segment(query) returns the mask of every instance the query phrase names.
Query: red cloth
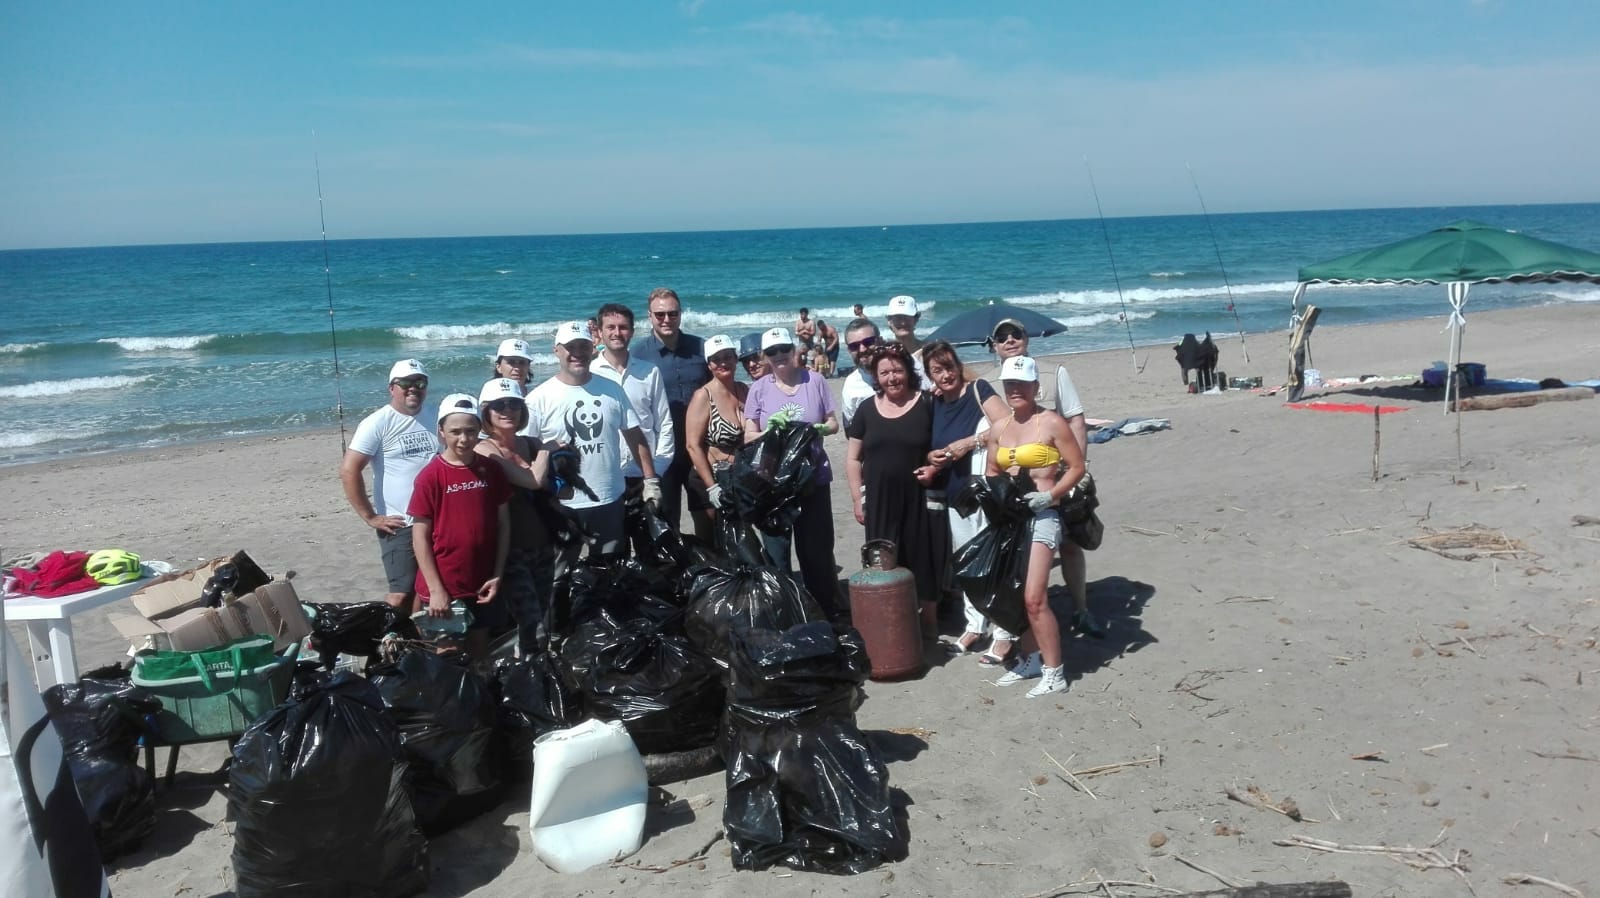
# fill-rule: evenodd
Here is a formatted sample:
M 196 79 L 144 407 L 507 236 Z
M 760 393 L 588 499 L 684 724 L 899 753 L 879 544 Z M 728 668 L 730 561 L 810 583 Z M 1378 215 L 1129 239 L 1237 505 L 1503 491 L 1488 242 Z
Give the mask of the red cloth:
M 1380 414 L 1386 414 L 1406 411 L 1408 407 L 1394 406 L 1373 405 L 1358 403 L 1335 403 L 1320 401 L 1309 401 L 1311 402 L 1287 403 L 1288 407 L 1307 410 L 1371 414 L 1375 410 Z
M 60 550 L 51 553 L 33 568 L 14 568 L 11 573 L 16 579 L 15 587 L 18 591 L 41 597 L 60 597 L 98 589 L 103 585 L 85 573 L 89 552 L 65 552 Z
M 416 477 L 408 509 L 409 515 L 430 519 L 432 547 L 440 576 L 452 599 L 473 596 L 493 574 L 497 545 L 499 508 L 510 498 L 510 485 L 494 460 L 475 454 L 466 466 L 452 465 L 438 455 L 429 462 Z M 419 569 L 416 579 L 416 591 L 423 600 L 430 598 L 427 584 Z

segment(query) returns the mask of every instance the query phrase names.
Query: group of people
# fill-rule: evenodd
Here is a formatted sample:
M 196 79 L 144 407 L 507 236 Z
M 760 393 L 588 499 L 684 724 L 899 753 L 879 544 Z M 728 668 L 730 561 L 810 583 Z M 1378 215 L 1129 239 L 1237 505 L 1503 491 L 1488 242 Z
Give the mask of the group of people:
M 499 344 L 490 378 L 476 394 L 452 393 L 427 417 L 427 369 L 415 358 L 394 363 L 388 380 L 389 403 L 360 422 L 340 466 L 345 498 L 377 534 L 391 605 L 444 618 L 458 601 L 472 608 L 467 650 L 482 657 L 488 633 L 515 625 L 523 653 L 534 651 L 542 639 L 557 559 L 549 521 L 538 504 L 553 494 L 593 537 L 594 554 L 627 555 L 627 508 L 640 502 L 676 530 L 687 507 L 691 532 L 709 545 L 727 471 L 741 448 L 774 427 L 812 427 L 822 436 L 846 432 L 849 502 L 868 539 L 890 539 L 915 578 L 919 599 L 934 606 L 954 600 L 947 573 L 951 552 L 985 527 L 980 515 L 961 517 L 945 505 L 972 477 L 1018 472 L 1032 483 L 1026 499 L 1034 516 L 1024 595 L 1030 629 L 1022 638 L 995 627 L 966 598 L 963 633 L 947 647 L 1004 671 L 1000 685 L 1038 679 L 1029 696 L 1065 691 L 1059 627 L 1045 596 L 1058 552 L 1075 605 L 1071 628 L 1093 637 L 1104 633 L 1086 610 L 1084 549 L 1065 536 L 1056 504 L 1083 486 L 1086 439 L 1082 405 L 1064 367 L 1042 378 L 1021 323 L 1006 319 L 993 329 L 1000 392 L 961 363 L 950 343 L 918 341 L 919 307 L 909 295 L 889 300 L 889 340 L 862 314 L 839 331 L 803 312 L 795 328 L 775 327 L 737 341 L 723 333 L 701 338 L 682 331 L 682 302 L 665 287 L 648 296 L 649 333 L 635 342 L 635 314 L 625 304 L 607 303 L 590 322 L 561 323 L 554 336 L 555 374 L 533 386 L 529 345 L 515 338 Z M 831 618 L 840 615 L 830 460 L 820 439 L 813 443 L 815 475 L 789 534 L 761 537 L 767 563 L 793 574 Z M 809 366 L 802 328 L 816 351 L 847 349 L 855 365 L 836 402 L 823 374 Z

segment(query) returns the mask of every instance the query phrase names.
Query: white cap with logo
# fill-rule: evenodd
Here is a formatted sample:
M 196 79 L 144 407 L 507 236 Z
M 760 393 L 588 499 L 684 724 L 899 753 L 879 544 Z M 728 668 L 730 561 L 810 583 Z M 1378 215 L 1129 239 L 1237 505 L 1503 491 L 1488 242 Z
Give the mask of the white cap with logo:
M 406 359 L 394 363 L 389 372 L 389 382 L 415 377 L 421 377 L 425 378 L 428 376 L 425 368 L 421 362 L 415 359 Z
M 447 395 L 441 402 L 439 408 L 438 421 L 441 425 L 448 416 L 459 413 L 472 415 L 482 421 L 477 402 L 470 394 L 458 393 Z
M 731 350 L 737 354 L 737 347 L 731 337 L 725 334 L 717 334 L 704 339 L 704 357 L 708 361 L 718 353 Z
M 584 341 L 593 342 L 593 337 L 586 323 L 579 321 L 568 321 L 562 323 L 557 329 L 555 336 L 554 344 L 564 346 L 577 341 Z
M 486 382 L 481 389 L 478 399 L 479 405 L 486 405 L 491 402 L 501 399 L 510 398 L 523 399 L 525 395 L 521 385 L 513 380 L 505 378 L 495 378 Z
M 519 358 L 531 361 L 532 356 L 526 341 L 515 338 L 507 338 L 500 343 L 496 354 L 496 358 Z
M 795 346 L 795 340 L 790 331 L 783 327 L 775 327 L 763 332 L 761 339 L 761 347 L 763 351 L 777 346 Z
M 888 301 L 888 316 L 901 316 L 916 317 L 919 313 L 919 308 L 915 298 L 908 295 L 897 295 Z
M 1000 372 L 1000 380 L 1006 380 L 1035 383 L 1039 382 L 1036 361 L 1028 356 L 1016 356 L 1003 360 Z

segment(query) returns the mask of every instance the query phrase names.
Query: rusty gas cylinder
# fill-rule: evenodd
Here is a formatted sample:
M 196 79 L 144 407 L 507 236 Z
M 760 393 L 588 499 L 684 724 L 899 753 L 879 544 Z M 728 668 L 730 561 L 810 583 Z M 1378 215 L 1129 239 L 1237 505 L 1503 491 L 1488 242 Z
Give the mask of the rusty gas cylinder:
M 848 579 L 852 623 L 861 634 L 871 665 L 871 678 L 875 680 L 892 680 L 916 676 L 924 671 L 919 605 L 913 573 L 897 565 L 896 546 L 891 540 L 869 540 L 862 548 L 862 569 Z

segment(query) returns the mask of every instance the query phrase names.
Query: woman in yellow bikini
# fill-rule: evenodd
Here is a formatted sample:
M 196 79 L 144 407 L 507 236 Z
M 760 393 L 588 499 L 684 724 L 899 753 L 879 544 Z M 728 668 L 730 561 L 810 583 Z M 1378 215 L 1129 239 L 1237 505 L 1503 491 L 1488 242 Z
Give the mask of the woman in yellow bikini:
M 1026 695 L 1030 698 L 1067 691 L 1058 625 L 1047 599 L 1048 582 L 1058 547 L 1064 536 L 1056 505 L 1081 480 L 1085 472 L 1084 457 L 1064 418 L 1037 405 L 1038 375 L 1035 360 L 1023 355 L 1004 360 L 1000 373 L 1003 392 L 1012 415 L 994 426 L 986 435 L 988 476 L 1014 472 L 1031 479 L 1034 489 L 1025 496 L 1034 516 L 1023 595 L 1030 631 L 1022 638 L 1024 657 L 995 683 L 1007 687 L 1027 679 L 1041 679 Z

